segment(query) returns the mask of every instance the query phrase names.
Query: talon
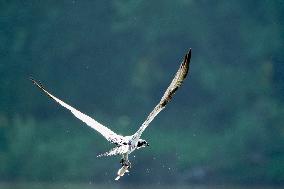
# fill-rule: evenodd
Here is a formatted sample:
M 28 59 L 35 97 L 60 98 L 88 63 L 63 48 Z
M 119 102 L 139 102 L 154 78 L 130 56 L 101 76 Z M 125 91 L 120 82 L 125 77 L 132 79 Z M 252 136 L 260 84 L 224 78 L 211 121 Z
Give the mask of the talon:
M 120 160 L 120 164 L 123 165 L 124 165 L 125 160 L 123 158 Z
M 129 161 L 124 161 L 122 164 L 122 166 L 126 166 L 130 168 L 131 168 L 131 162 Z

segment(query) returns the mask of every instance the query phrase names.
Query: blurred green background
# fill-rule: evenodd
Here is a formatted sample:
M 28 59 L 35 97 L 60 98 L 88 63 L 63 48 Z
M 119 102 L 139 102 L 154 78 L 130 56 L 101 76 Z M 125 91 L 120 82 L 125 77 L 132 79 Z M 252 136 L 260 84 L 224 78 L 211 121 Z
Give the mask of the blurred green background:
M 0 183 L 84 183 L 88 185 L 99 184 L 119 185 L 123 184 L 166 185 L 208 184 L 267 185 L 284 185 L 284 180 L 284 37 L 284 0 L 243 0 L 235 1 L 177 0 L 93 1 L 70 0 L 60 1 L 12 1 L 0 0 Z M 143 138 L 150 142 L 150 147 L 136 151 L 130 158 L 133 165 L 129 175 L 122 178 L 119 184 L 113 181 L 119 166 L 120 157 L 96 158 L 98 154 L 107 151 L 113 146 L 107 143 L 102 136 L 83 124 L 68 112 L 42 94 L 28 79 L 30 75 L 41 81 L 51 93 L 119 133 L 129 135 L 135 132 L 158 101 L 169 84 L 188 48 L 192 48 L 192 61 L 190 75 L 167 108 L 156 118 L 143 134 Z

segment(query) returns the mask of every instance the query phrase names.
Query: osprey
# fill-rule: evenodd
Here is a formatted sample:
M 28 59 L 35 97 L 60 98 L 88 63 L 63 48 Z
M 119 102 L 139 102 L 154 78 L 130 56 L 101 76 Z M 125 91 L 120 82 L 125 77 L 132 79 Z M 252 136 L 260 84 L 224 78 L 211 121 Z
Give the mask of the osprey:
M 111 143 L 112 143 L 116 146 L 109 151 L 105 153 L 98 155 L 98 157 L 105 156 L 122 155 L 121 163 L 122 167 L 118 170 L 116 180 L 117 180 L 126 173 L 131 166 L 128 156 L 131 153 L 135 150 L 143 147 L 150 146 L 146 140 L 140 138 L 143 132 L 157 115 L 160 111 L 164 109 L 167 104 L 171 99 L 186 77 L 188 73 L 191 56 L 191 48 L 185 56 L 174 78 L 165 92 L 163 96 L 160 101 L 153 110 L 148 116 L 144 122 L 140 127 L 137 132 L 130 136 L 122 136 L 114 132 L 105 126 L 101 124 L 95 120 L 57 98 L 47 91 L 41 83 L 36 81 L 32 78 L 30 78 L 32 82 L 48 96 L 56 102 L 67 109 L 70 110 L 73 115 L 101 134 L 103 136 Z

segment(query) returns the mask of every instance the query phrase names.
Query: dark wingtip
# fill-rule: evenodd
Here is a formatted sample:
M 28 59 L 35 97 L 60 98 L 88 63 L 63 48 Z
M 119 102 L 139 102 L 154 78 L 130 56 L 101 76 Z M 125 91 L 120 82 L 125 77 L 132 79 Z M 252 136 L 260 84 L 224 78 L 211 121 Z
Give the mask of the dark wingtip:
M 30 76 L 29 78 L 33 83 L 34 84 L 40 88 L 44 89 L 44 88 L 41 82 L 40 81 L 36 81 L 33 77 Z
M 29 76 L 29 79 L 35 84 L 36 83 L 35 79 L 31 76 Z
M 190 47 L 189 51 L 186 56 L 187 56 L 187 58 L 189 61 L 190 63 L 192 49 Z
M 185 56 L 184 58 L 183 65 L 185 64 L 189 64 L 190 63 L 191 55 L 191 50 L 192 52 L 191 47 L 188 52 Z

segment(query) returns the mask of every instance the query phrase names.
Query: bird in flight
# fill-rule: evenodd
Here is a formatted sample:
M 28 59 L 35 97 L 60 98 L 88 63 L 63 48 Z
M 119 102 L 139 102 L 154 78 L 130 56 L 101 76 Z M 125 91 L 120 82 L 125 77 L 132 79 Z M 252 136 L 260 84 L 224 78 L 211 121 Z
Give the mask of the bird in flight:
M 137 132 L 130 136 L 122 136 L 114 132 L 105 126 L 71 106 L 56 97 L 46 90 L 46 89 L 43 85 L 32 78 L 30 78 L 33 83 L 45 94 L 60 105 L 64 107 L 70 111 L 76 117 L 98 132 L 104 137 L 111 143 L 112 143 L 116 146 L 106 153 L 98 155 L 98 157 L 105 156 L 122 155 L 122 158 L 120 162 L 122 166 L 118 171 L 115 180 L 117 180 L 126 173 L 130 171 L 128 169 L 132 166 L 127 156 L 135 150 L 143 147 L 150 146 L 146 140 L 140 138 L 143 132 L 149 125 L 158 114 L 159 112 L 163 110 L 168 103 L 170 101 L 177 90 L 181 85 L 186 77 L 189 71 L 189 67 L 191 56 L 191 48 L 185 56 L 178 70 L 169 86 L 160 101 L 148 116 L 145 120 L 140 127 Z

